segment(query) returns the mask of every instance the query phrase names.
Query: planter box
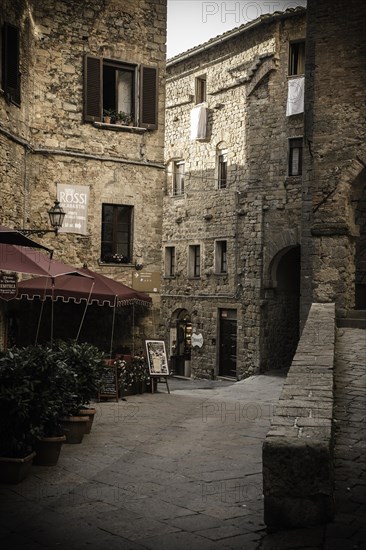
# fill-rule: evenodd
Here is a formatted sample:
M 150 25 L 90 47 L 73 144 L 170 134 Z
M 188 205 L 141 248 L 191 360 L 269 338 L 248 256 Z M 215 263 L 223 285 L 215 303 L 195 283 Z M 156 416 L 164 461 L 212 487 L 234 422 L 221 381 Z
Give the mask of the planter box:
M 63 428 L 64 434 L 66 437 L 66 443 L 77 444 L 81 443 L 85 433 L 86 428 L 89 418 L 84 416 L 69 416 L 61 419 L 61 423 Z
M 88 422 L 85 429 L 85 434 L 89 434 L 91 431 L 92 426 L 96 412 L 97 412 L 96 409 L 92 408 L 87 408 L 83 409 L 80 409 L 78 413 L 79 416 L 87 417 L 88 421 Z
M 34 452 L 23 458 L 0 457 L 0 482 L 3 483 L 15 484 L 19 483 L 26 478 L 29 473 L 36 453 Z
M 40 438 L 36 445 L 36 455 L 34 459 L 34 464 L 42 466 L 53 466 L 57 464 L 61 450 L 62 445 L 66 440 L 66 435 L 56 437 L 44 437 Z

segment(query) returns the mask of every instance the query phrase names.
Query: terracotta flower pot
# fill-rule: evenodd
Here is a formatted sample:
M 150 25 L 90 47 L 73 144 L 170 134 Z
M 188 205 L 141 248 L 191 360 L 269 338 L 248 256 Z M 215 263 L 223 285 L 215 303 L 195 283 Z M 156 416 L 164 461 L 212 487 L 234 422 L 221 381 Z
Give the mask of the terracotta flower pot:
M 53 466 L 57 464 L 61 450 L 62 445 L 66 440 L 66 435 L 55 437 L 43 437 L 39 439 L 36 445 L 36 455 L 34 461 L 34 465 L 47 466 Z
M 88 418 L 88 422 L 85 429 L 85 434 L 89 434 L 91 430 L 94 419 L 96 412 L 97 412 L 95 408 L 86 408 L 84 409 L 80 409 L 78 413 L 79 416 L 84 416 Z
M 66 437 L 66 443 L 78 444 L 81 443 L 85 433 L 87 423 L 89 419 L 85 416 L 69 416 L 61 419 L 61 423 L 63 428 L 64 434 Z
M 20 482 L 27 477 L 29 473 L 36 453 L 32 452 L 27 456 L 23 458 L 0 457 L 0 483 L 16 484 Z

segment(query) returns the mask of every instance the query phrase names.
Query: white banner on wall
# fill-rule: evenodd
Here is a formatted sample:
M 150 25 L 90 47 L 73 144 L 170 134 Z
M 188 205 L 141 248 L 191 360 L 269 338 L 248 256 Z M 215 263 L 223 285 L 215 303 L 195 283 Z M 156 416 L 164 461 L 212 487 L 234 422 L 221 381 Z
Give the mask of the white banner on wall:
M 57 184 L 57 197 L 60 203 L 60 205 L 66 213 L 62 227 L 59 232 L 62 233 L 75 233 L 85 235 L 87 234 L 88 204 L 89 204 L 89 186 L 66 184 Z

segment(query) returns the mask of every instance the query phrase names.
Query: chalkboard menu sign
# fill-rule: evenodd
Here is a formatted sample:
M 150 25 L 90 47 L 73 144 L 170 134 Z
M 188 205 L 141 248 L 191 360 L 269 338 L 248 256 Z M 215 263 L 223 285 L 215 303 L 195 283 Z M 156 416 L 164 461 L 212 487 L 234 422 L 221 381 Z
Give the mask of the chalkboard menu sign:
M 103 374 L 102 389 L 99 393 L 99 400 L 102 398 L 115 398 L 118 403 L 118 387 L 117 370 L 117 366 L 106 365 L 105 370 Z

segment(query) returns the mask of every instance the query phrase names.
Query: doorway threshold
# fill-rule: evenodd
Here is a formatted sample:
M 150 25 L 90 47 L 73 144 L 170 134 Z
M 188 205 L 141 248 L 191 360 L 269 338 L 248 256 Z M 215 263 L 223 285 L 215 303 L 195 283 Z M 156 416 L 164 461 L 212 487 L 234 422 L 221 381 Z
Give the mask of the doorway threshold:
M 238 381 L 236 377 L 224 376 L 216 376 L 216 379 L 219 380 L 236 381 Z

